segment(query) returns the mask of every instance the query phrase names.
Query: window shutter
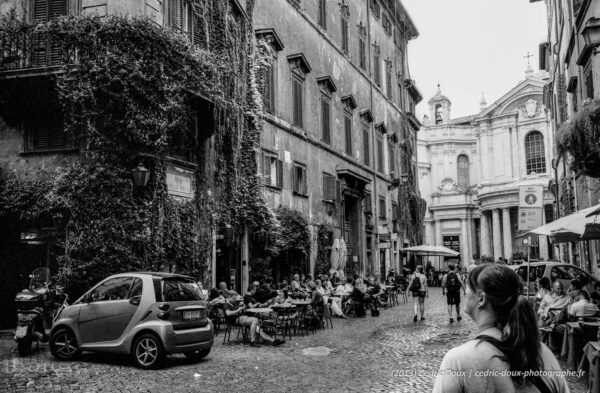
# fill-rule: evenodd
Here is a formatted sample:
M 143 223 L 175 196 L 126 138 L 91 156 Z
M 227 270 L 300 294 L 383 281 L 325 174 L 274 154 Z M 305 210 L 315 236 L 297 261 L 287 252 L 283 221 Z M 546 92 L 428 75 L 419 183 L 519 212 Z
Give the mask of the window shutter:
M 49 0 L 49 17 L 51 18 L 55 18 L 60 16 L 67 15 L 67 0 Z
M 295 166 L 293 166 L 292 173 L 292 188 L 293 192 L 299 192 L 299 190 L 297 180 L 297 167 Z
M 193 41 L 194 45 L 199 46 L 205 48 L 205 26 L 202 20 L 194 11 L 194 5 L 191 5 L 192 9 L 193 25 Z
M 169 26 L 177 30 L 181 30 L 183 21 L 183 0 L 169 0 L 168 7 L 169 5 L 168 14 L 168 18 Z
M 302 86 L 300 82 L 294 79 L 293 84 L 293 95 L 294 101 L 293 105 L 294 115 L 293 121 L 295 126 L 302 127 Z
M 303 195 L 307 195 L 307 183 L 306 168 L 302 168 L 300 169 L 301 179 L 301 192 Z
M 399 215 L 398 204 L 394 203 L 392 205 L 392 220 L 394 221 L 398 221 L 399 217 Z
M 395 164 L 394 149 L 392 144 L 390 142 L 388 145 L 389 163 L 389 167 L 390 173 L 395 172 Z
M 348 52 L 348 21 L 342 16 L 341 26 L 342 32 L 342 49 L 344 52 Z
M 370 146 L 369 133 L 367 128 L 363 129 L 363 148 L 364 164 L 368 166 L 370 165 Z
M 330 125 L 330 103 L 325 100 L 321 100 L 322 106 L 322 114 L 323 142 L 328 143 L 326 144 L 331 144 Z
M 271 181 L 270 168 L 271 160 L 270 156 L 267 155 L 263 153 L 263 160 L 262 158 L 263 166 L 263 172 L 262 170 L 263 178 L 263 183 L 266 185 L 271 185 Z
M 373 63 L 374 71 L 375 81 L 378 86 L 382 85 L 381 84 L 380 65 L 380 60 L 378 55 L 375 55 L 374 60 L 374 65 Z
M 378 138 L 377 141 L 377 155 L 378 153 L 377 162 L 377 169 L 379 172 L 383 172 L 383 142 L 382 140 Z
M 33 19 L 37 22 L 44 22 L 48 20 L 49 16 L 49 0 L 36 0 L 34 1 L 33 10 Z
M 371 194 L 365 194 L 364 198 L 365 208 L 365 212 L 372 212 L 372 203 Z
M 351 118 L 347 117 L 345 117 L 345 134 L 346 150 L 346 154 L 352 156 L 352 133 L 351 122 Z
M 275 62 L 273 61 L 267 69 L 267 82 L 269 102 L 268 109 L 269 114 L 274 112 L 275 88 L 274 83 L 275 85 Z
M 335 198 L 338 203 L 341 203 L 342 199 L 341 190 L 341 181 L 336 179 L 335 184 L 336 182 L 335 190 L 336 194 L 336 198 Z
M 331 200 L 336 200 L 336 179 L 334 176 L 324 175 L 323 179 L 324 183 L 324 199 Z
M 325 29 L 326 29 L 326 4 L 327 0 L 319 0 L 319 25 Z
M 278 159 L 277 162 L 277 187 L 283 188 L 283 161 Z

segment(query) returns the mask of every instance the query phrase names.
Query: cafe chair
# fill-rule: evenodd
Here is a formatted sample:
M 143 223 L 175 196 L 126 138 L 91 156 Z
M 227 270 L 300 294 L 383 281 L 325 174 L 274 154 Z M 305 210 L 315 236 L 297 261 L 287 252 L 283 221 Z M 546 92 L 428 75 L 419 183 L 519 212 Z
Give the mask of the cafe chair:
M 239 340 L 240 332 L 242 335 L 242 343 L 249 342 L 249 328 L 247 327 L 231 323 L 229 319 L 226 318 L 226 328 L 223 340 L 223 344 L 230 342 L 231 338 L 231 334 L 232 330 L 237 329 L 236 336 L 236 340 Z

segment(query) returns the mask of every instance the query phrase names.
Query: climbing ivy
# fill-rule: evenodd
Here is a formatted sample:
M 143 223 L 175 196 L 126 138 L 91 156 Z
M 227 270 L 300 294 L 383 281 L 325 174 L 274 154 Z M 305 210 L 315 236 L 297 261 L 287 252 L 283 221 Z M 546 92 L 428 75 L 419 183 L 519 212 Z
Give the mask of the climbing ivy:
M 189 37 L 145 19 L 116 16 L 96 17 L 63 17 L 35 26 L 20 25 L 19 29 L 34 29 L 59 46 L 64 66 L 56 78 L 56 85 L 68 135 L 81 146 L 87 145 L 91 150 L 83 161 L 58 171 L 49 180 L 48 191 L 31 197 L 35 202 L 21 205 L 10 201 L 22 219 L 24 206 L 37 205 L 40 213 L 59 209 L 67 211 L 70 219 L 64 243 L 65 254 L 61 256 L 59 278 L 75 294 L 109 274 L 130 270 L 156 270 L 170 263 L 180 272 L 203 278 L 208 276 L 213 229 L 232 227 L 236 244 L 244 231 L 256 231 L 256 237 L 269 241 L 277 230 L 277 223 L 262 197 L 255 158 L 262 129 L 260 88 L 256 75 L 263 65 L 262 54 L 252 52 L 253 26 L 227 2 L 216 0 L 199 0 L 194 3 L 194 19 L 198 28 L 192 42 Z M 195 198 L 188 202 L 174 200 L 169 196 L 166 185 L 166 169 L 170 143 L 190 131 L 190 109 L 199 99 L 210 101 L 210 119 L 200 119 L 200 140 L 213 144 L 208 155 L 199 143 L 194 149 L 196 186 Z M 152 173 L 147 189 L 142 192 L 132 188 L 130 172 L 140 157 Z M 248 0 L 247 11 L 251 16 L 254 2 Z M 214 124 L 213 130 L 205 129 L 205 124 Z M 29 194 L 24 191 L 21 199 L 27 200 Z
M 570 166 L 574 172 L 589 175 L 593 174 L 596 177 L 600 176 L 597 166 L 600 161 L 600 131 L 598 127 L 600 123 L 600 101 L 595 100 L 593 101 L 586 101 L 577 114 L 571 121 L 565 123 L 560 129 L 558 135 L 558 147 L 559 151 L 570 154 L 572 158 Z M 591 165 L 585 161 L 591 161 L 591 164 L 594 168 L 585 168 Z M 585 173 L 587 171 L 596 173 Z

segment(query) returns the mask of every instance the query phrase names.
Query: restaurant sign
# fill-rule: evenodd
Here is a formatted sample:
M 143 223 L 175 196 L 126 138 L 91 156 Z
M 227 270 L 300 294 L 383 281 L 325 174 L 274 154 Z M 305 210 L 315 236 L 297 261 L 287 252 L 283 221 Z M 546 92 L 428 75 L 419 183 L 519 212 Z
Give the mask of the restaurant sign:
M 443 243 L 444 247 L 446 247 L 460 253 L 460 237 L 458 236 L 443 236 Z

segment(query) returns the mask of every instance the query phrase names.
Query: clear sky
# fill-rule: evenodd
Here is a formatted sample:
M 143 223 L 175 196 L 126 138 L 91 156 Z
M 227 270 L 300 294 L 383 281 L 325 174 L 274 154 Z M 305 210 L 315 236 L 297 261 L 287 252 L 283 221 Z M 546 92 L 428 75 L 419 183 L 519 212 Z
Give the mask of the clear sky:
M 528 51 L 534 56 L 529 59 L 533 69 L 538 72 L 538 44 L 547 40 L 546 10 L 544 1 L 531 3 L 527 0 L 401 0 L 420 32 L 420 36 L 409 43 L 408 52 L 410 72 L 423 96 L 423 100 L 416 109 L 419 120 L 429 111 L 427 101 L 434 95 L 439 81 L 443 93 L 452 101 L 451 117 L 455 118 L 478 113 L 482 91 L 490 105 L 524 79 L 527 62 L 525 58 Z

